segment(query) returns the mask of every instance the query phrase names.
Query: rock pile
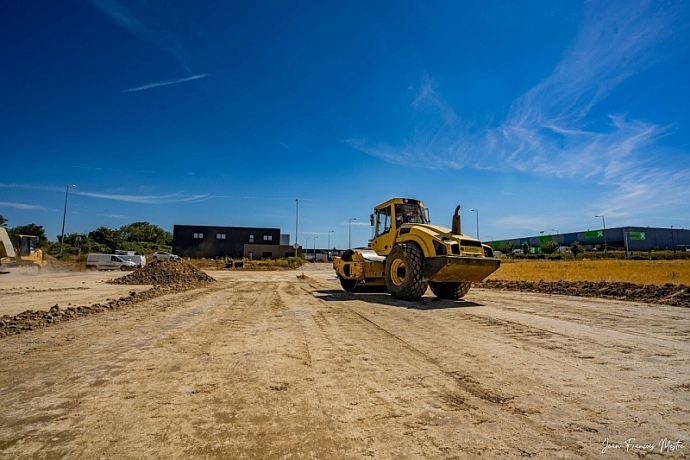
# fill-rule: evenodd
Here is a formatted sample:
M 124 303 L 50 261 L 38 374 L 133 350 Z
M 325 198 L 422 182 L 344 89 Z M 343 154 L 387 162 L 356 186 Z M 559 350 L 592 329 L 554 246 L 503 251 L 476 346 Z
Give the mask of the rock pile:
M 690 308 L 690 287 L 684 285 L 666 284 L 661 286 L 653 285 L 642 285 L 620 282 L 589 282 L 585 281 L 577 282 L 560 281 L 556 282 L 536 282 L 489 280 L 475 285 L 478 287 L 494 289 L 540 293 L 575 296 L 596 297 L 619 300 L 662 304 Z
M 195 286 L 215 281 L 212 277 L 201 271 L 191 264 L 182 260 L 164 259 L 156 259 L 150 263 L 123 277 L 108 281 L 111 284 L 142 285 L 167 286 L 177 286 L 181 285 L 187 287 Z
M 177 292 L 199 287 L 214 281 L 214 279 L 187 262 L 176 260 L 163 259 L 154 261 L 147 265 L 123 277 L 107 282 L 113 284 L 136 285 L 153 285 L 152 289 L 139 293 L 132 291 L 129 296 L 103 303 L 97 303 L 92 305 L 71 307 L 62 310 L 58 305 L 51 307 L 49 311 L 33 311 L 29 310 L 14 316 L 7 315 L 0 317 L 0 337 L 17 334 L 50 326 L 65 321 L 69 321 L 110 310 L 122 308 L 172 292 Z
M 27 331 L 43 328 L 65 321 L 70 321 L 108 310 L 113 310 L 133 305 L 137 302 L 153 298 L 162 294 L 158 291 L 154 289 L 138 294 L 132 291 L 128 297 L 123 297 L 117 300 L 112 300 L 106 303 L 97 303 L 92 305 L 84 306 L 69 307 L 65 309 L 61 309 L 58 305 L 51 307 L 49 311 L 33 311 L 29 310 L 14 316 L 5 315 L 0 318 L 0 337 L 17 334 Z

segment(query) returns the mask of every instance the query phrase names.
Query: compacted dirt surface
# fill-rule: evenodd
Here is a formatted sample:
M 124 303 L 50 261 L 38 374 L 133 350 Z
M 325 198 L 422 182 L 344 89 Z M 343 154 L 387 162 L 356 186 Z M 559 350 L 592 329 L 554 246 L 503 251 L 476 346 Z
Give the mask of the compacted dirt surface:
M 296 271 L 255 272 L 234 270 L 208 272 L 212 280 L 180 265 L 159 266 L 156 273 L 109 274 L 109 279 L 137 284 L 106 284 L 103 274 L 72 273 L 59 279 L 48 277 L 53 296 L 40 292 L 44 276 L 16 281 L 0 277 L 0 312 L 3 328 L 15 327 L 0 339 L 0 458 L 60 459 L 65 458 L 335 459 L 558 458 L 690 458 L 690 309 L 666 304 L 513 290 L 473 288 L 463 301 L 436 300 L 429 292 L 419 303 L 398 301 L 385 294 L 355 294 L 343 292 L 329 265 L 315 264 Z M 28 323 L 5 311 L 21 301 L 39 313 Z M 85 292 L 89 292 L 90 308 L 80 311 Z M 125 290 L 96 292 L 100 286 Z

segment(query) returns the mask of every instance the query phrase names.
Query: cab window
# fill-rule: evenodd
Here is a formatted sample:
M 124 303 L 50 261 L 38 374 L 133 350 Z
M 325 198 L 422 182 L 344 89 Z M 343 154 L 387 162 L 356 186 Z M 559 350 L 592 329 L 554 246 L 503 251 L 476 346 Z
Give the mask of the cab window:
M 391 207 L 389 206 L 384 209 L 378 210 L 376 216 L 376 236 L 384 234 L 390 231 L 391 227 Z

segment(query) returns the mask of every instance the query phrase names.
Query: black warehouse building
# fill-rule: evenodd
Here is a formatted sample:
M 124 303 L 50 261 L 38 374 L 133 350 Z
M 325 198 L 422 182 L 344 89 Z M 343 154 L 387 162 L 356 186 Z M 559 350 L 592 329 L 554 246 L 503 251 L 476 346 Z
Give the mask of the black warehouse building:
M 173 232 L 173 252 L 181 257 L 196 258 L 225 258 L 274 259 L 295 256 L 295 248 L 289 245 L 289 235 L 281 235 L 279 228 L 260 228 L 213 226 L 175 225 Z

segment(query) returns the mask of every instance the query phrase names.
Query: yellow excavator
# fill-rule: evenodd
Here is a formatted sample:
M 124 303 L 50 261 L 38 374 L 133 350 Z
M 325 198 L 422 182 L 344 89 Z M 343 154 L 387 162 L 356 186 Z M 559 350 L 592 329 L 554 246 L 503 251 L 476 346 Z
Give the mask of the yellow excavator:
M 38 246 L 39 239 L 38 236 L 28 235 L 14 235 L 10 236 L 5 228 L 0 227 L 0 274 L 4 274 L 9 273 L 11 268 L 27 269 L 33 272 L 37 272 L 47 264 L 43 257 L 43 252 Z
M 343 288 L 347 291 L 388 291 L 393 297 L 403 300 L 419 300 L 429 287 L 438 298 L 457 300 L 465 296 L 470 289 L 472 282 L 481 282 L 500 267 L 500 260 L 495 258 L 492 247 L 461 233 L 460 205 L 456 207 L 451 228 L 431 225 L 428 212 L 421 201 L 408 198 L 393 198 L 375 207 L 370 219 L 374 232 L 367 248 L 346 250 L 341 256 L 334 259 L 333 266 Z

